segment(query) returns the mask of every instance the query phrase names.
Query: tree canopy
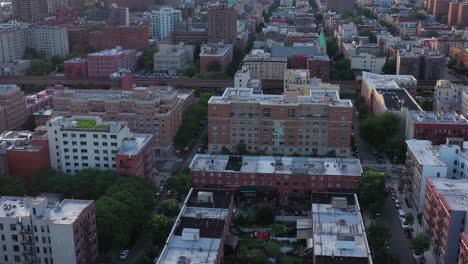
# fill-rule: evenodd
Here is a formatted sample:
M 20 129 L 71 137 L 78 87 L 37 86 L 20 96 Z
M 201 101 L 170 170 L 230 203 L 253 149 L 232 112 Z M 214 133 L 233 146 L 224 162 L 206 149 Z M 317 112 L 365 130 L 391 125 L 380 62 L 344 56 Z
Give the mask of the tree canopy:
M 0 179 L 0 197 L 3 196 L 22 196 L 27 193 L 24 182 L 21 177 L 7 176 L 1 176 Z
M 366 169 L 363 174 L 361 178 L 360 195 L 360 201 L 363 207 L 367 207 L 373 205 L 371 204 L 375 204 L 380 208 L 381 208 L 387 195 L 387 192 L 385 186 L 385 176 L 383 173 L 370 169 Z
M 179 193 L 180 194 L 187 194 L 189 191 L 191 187 L 191 182 L 190 171 L 187 169 L 183 169 L 175 172 L 172 176 L 167 179 L 167 183 L 168 189 L 173 190 Z
M 410 240 L 410 245 L 415 255 L 421 255 L 426 251 L 430 249 L 430 243 L 431 241 L 430 236 L 424 233 L 420 233 L 422 234 L 418 234 L 417 236 Z
M 154 47 L 152 48 L 145 49 L 142 55 L 139 59 L 138 63 L 140 68 L 145 70 L 148 71 L 152 71 L 154 68 L 154 55 L 158 50 L 158 48 Z
M 153 214 L 150 219 L 149 223 L 150 233 L 151 231 L 153 245 L 157 245 L 159 246 L 163 245 L 167 238 L 171 230 L 173 223 L 168 217 L 162 214 Z
M 167 199 L 169 200 L 164 200 L 161 204 L 162 209 L 163 209 L 165 214 L 169 216 L 175 216 L 180 212 L 179 203 L 176 199 Z
M 397 115 L 392 113 L 387 112 L 381 116 L 370 116 L 362 121 L 360 130 L 363 138 L 366 138 L 369 143 L 375 145 L 383 145 L 389 137 L 391 138 L 398 134 L 400 129 L 400 119 Z

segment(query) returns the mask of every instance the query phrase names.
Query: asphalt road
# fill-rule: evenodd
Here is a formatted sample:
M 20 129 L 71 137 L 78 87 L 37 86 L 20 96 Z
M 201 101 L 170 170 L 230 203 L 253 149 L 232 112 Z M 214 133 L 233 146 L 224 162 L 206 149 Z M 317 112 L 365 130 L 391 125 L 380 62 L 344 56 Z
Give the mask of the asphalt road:
M 382 212 L 382 217 L 383 221 L 390 229 L 391 238 L 390 239 L 390 250 L 395 256 L 399 257 L 401 264 L 414 264 L 416 263 L 410 249 L 409 241 L 407 240 L 402 228 L 398 214 L 398 213 L 390 196 L 388 196 L 385 201 L 384 206 Z

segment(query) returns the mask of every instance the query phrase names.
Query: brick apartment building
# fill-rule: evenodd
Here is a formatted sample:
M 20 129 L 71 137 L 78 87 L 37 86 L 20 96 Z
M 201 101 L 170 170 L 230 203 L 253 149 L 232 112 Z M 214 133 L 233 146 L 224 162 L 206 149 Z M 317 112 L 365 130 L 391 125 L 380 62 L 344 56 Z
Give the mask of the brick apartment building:
M 206 263 L 221 264 L 224 260 L 224 251 L 225 243 L 229 236 L 230 228 L 234 207 L 234 194 L 231 190 L 213 189 L 198 189 L 192 188 L 189 192 L 169 236 L 156 264 L 171 264 L 183 261 L 185 263 Z
M 125 175 L 144 176 L 150 180 L 155 172 L 154 169 L 153 140 L 152 136 L 143 134 L 134 134 L 133 137 L 125 138 L 121 143 L 121 145 L 116 155 L 116 170 L 120 173 Z
M 468 48 L 468 40 L 461 38 L 456 38 L 440 37 L 435 40 L 434 45 L 434 49 L 441 53 L 445 55 L 449 55 L 451 50 L 451 49 L 456 48 L 461 48 L 459 49 Z
M 411 75 L 420 80 L 438 80 L 444 78 L 445 69 L 439 66 L 445 64 L 445 56 L 439 53 L 433 52 L 417 53 L 411 52 L 399 51 L 397 54 L 397 68 L 396 75 Z
M 359 160 L 354 158 L 318 158 L 296 157 L 250 156 L 240 156 L 196 154 L 189 167 L 192 179 L 192 185 L 196 187 L 212 187 L 239 190 L 247 188 L 269 189 L 285 201 L 289 197 L 310 195 L 314 192 L 356 192 L 359 187 L 362 172 L 362 168 Z
M 215 61 L 219 62 L 221 66 L 221 72 L 225 72 L 228 66 L 232 62 L 233 56 L 233 44 L 225 44 L 221 43 L 213 44 L 215 43 L 210 43 L 201 46 L 201 50 L 199 55 L 200 59 L 200 74 L 208 74 L 208 68 L 209 64 Z
M 468 121 L 466 117 L 453 112 L 445 113 L 418 111 L 408 111 L 406 121 L 406 139 L 413 139 L 428 140 L 437 145 L 444 144 L 447 138 L 461 138 L 468 141 Z
M 183 43 L 191 45 L 196 45 L 200 46 L 205 43 L 208 43 L 208 33 L 205 31 L 174 31 L 172 32 L 171 33 L 171 42 L 172 44 L 176 44 Z
M 328 56 L 309 56 L 311 57 L 305 56 L 297 55 L 290 58 L 290 63 L 291 69 L 309 69 L 310 76 L 319 78 L 326 82 L 329 81 L 330 66 L 331 62 Z
M 125 49 L 132 49 L 141 51 L 149 47 L 149 40 L 150 34 L 148 26 L 121 26 L 117 27 L 107 27 L 101 30 L 89 32 L 89 45 L 97 50 L 111 49 L 119 46 Z
M 8 130 L 19 130 L 26 120 L 27 117 L 26 102 L 24 94 L 18 86 L 11 84 L 2 84 L 0 87 L 0 132 Z
M 287 69 L 287 57 L 272 57 L 271 54 L 260 49 L 253 49 L 249 54 L 245 56 L 243 60 L 243 64 L 249 71 L 251 78 L 256 79 L 283 79 L 285 70 Z
M 351 133 L 353 106 L 350 100 L 340 99 L 337 90 L 311 90 L 305 95 L 301 95 L 299 90 L 290 90 L 281 95 L 254 94 L 251 88 L 227 88 L 221 96 L 212 96 L 208 103 L 208 129 L 209 149 L 210 153 L 218 153 L 226 150 L 235 152 L 238 145 L 245 144 L 248 151 L 270 154 L 291 155 L 295 154 L 304 155 L 325 155 L 330 152 L 334 152 L 341 157 L 346 157 L 350 155 Z
M 213 43 L 221 42 L 229 44 L 234 44 L 237 38 L 237 11 L 233 7 L 229 7 L 225 5 L 221 5 L 216 7 L 210 8 L 208 11 L 208 42 Z
M 98 255 L 98 247 L 96 225 L 95 203 L 91 200 L 78 200 L 66 199 L 59 202 L 49 201 L 47 197 L 17 197 L 5 196 L 0 198 L 0 233 L 3 240 L 4 250 L 2 254 L 2 260 L 6 263 L 37 263 L 41 258 L 41 263 L 49 263 L 90 264 L 94 263 Z
M 468 68 L 468 48 L 452 48 L 450 51 L 450 57 L 451 59 L 456 61 L 456 65 L 457 67 L 461 67 L 463 66 L 467 68 Z
M 460 247 L 459 260 L 458 264 L 461 264 L 468 263 L 468 233 L 464 232 L 462 233 L 461 234 L 461 243 Z
M 65 77 L 70 78 L 78 78 L 87 77 L 88 72 L 87 65 L 87 60 L 83 58 L 73 58 L 64 62 L 64 73 Z
M 432 240 L 436 260 L 445 263 L 457 263 L 461 260 L 458 253 L 462 253 L 461 246 L 465 246 L 461 242 L 461 233 L 468 231 L 465 224 L 467 220 L 468 190 L 468 180 L 454 180 L 435 178 L 426 178 L 427 181 L 424 204 L 424 220 L 429 234 Z
M 448 20 L 448 25 L 452 26 L 457 25 L 468 26 L 468 3 L 466 2 L 455 2 L 455 1 L 449 3 Z
M 88 54 L 87 59 L 88 77 L 104 77 L 108 78 L 112 74 L 122 69 L 134 70 L 136 66 L 137 60 L 136 54 L 136 50 L 122 50 L 120 47 L 115 49 L 105 50 L 99 52 Z
M 182 121 L 182 114 L 183 104 L 178 96 L 178 92 L 174 89 L 170 87 L 136 87 L 129 91 L 115 90 L 66 90 L 53 98 L 54 110 L 54 115 L 61 115 L 65 116 L 78 115 L 89 115 L 100 116 L 106 121 L 126 121 L 132 132 L 139 133 L 152 134 L 157 155 L 164 155 L 169 153 L 173 144 L 173 140 Z

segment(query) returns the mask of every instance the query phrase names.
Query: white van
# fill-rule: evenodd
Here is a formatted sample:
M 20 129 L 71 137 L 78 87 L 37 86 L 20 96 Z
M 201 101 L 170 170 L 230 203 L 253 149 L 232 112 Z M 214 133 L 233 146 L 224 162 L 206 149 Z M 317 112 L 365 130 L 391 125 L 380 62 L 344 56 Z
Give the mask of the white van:
M 398 209 L 399 216 L 400 218 L 405 217 L 406 217 L 406 214 L 403 209 Z

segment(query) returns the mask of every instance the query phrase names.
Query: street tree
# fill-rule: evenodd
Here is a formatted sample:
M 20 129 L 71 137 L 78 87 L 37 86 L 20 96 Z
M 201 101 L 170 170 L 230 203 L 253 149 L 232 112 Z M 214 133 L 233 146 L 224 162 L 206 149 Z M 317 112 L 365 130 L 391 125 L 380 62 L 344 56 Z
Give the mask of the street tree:
M 23 196 L 26 192 L 25 184 L 21 177 L 7 176 L 1 176 L 0 179 L 0 197 L 3 196 Z
M 369 207 L 373 204 L 379 208 L 381 208 L 387 195 L 387 192 L 385 186 L 385 176 L 383 173 L 376 171 L 372 169 L 366 169 L 363 174 L 361 178 L 360 195 L 360 200 L 363 207 Z
M 374 251 L 381 249 L 385 247 L 387 242 L 390 238 L 390 232 L 389 228 L 382 223 L 380 222 L 372 222 L 368 229 L 368 233 L 367 237 L 369 241 L 370 246 L 372 247 Z
M 265 204 L 258 205 L 257 209 L 255 212 L 255 219 L 257 224 L 260 225 L 269 225 L 273 223 L 274 221 L 274 211 L 272 206 L 268 204 L 264 203 Z
M 415 219 L 413 214 L 411 213 L 407 213 L 405 217 L 405 224 L 407 225 L 411 225 L 413 224 Z
M 169 189 L 177 192 L 180 194 L 186 194 L 189 192 L 191 185 L 190 173 L 188 169 L 183 169 L 175 172 L 174 172 L 172 176 L 168 178 L 167 183 Z
M 175 216 L 179 213 L 180 209 L 179 206 L 179 202 L 175 199 L 170 199 L 163 201 L 161 204 L 161 206 L 164 211 L 165 215 L 170 216 Z
M 153 214 L 150 219 L 149 222 L 150 231 L 152 238 L 153 245 L 155 245 L 159 246 L 163 245 L 167 238 L 171 230 L 172 226 L 172 221 L 166 216 L 162 214 Z
M 425 252 L 430 249 L 430 243 L 431 241 L 430 236 L 424 233 L 420 233 L 422 234 L 418 234 L 417 236 L 410 240 L 410 245 L 415 255 L 421 255 Z

